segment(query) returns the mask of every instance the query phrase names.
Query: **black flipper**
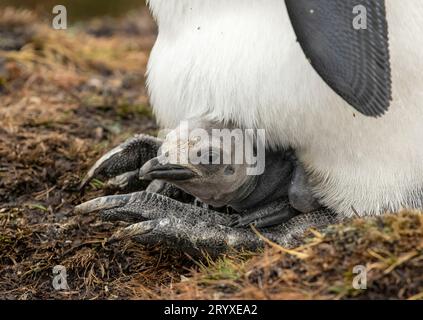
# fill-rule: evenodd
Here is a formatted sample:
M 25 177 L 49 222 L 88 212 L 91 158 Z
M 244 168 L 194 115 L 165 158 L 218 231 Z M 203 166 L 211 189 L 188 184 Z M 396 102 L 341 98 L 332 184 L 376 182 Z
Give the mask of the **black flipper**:
M 392 88 L 387 19 L 386 18 L 385 0 L 285 0 L 290 18 L 299 42 L 311 64 L 328 85 L 357 110 L 365 115 L 377 117 L 382 115 L 388 110 L 392 96 Z M 354 27 L 353 22 L 358 15 L 353 9 L 361 4 L 367 11 L 367 29 L 358 29 Z

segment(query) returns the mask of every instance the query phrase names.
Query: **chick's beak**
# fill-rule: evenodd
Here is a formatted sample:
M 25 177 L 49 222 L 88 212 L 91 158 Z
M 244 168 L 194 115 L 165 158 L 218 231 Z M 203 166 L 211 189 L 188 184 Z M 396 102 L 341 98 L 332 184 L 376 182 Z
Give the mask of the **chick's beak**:
M 176 164 L 163 163 L 160 157 L 156 157 L 145 163 L 144 165 L 140 170 L 139 175 L 140 179 L 149 180 L 154 180 L 177 181 L 188 180 L 198 175 L 193 171 L 185 166 Z

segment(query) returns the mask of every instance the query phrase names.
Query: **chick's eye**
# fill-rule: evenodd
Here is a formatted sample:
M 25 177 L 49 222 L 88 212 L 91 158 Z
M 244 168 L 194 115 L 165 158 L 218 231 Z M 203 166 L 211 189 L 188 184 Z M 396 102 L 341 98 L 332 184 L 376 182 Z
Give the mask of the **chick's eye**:
M 205 164 L 216 164 L 219 159 L 219 155 L 213 152 L 209 151 L 210 152 L 204 152 L 202 156 L 202 163 Z

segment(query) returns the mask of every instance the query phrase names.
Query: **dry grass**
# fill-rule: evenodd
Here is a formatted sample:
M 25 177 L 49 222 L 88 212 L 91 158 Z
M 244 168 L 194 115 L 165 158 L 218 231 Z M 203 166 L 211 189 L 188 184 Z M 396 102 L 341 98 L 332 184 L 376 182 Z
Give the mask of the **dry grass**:
M 423 298 L 423 217 L 411 213 L 381 218 L 374 221 L 356 221 L 347 225 L 332 227 L 322 234 L 313 232 L 304 246 L 290 252 L 274 246 L 259 253 L 232 253 L 218 259 L 194 259 L 169 249 L 143 247 L 130 241 L 110 246 L 105 241 L 118 226 L 99 221 L 97 215 L 79 216 L 71 211 L 76 204 L 102 194 L 100 181 L 93 182 L 89 193 L 80 196 L 77 186 L 90 164 L 104 151 L 136 132 L 154 133 L 156 127 L 150 111 L 144 85 L 144 75 L 148 54 L 154 40 L 154 26 L 144 11 L 113 24 L 107 23 L 107 37 L 94 37 L 103 33 L 101 20 L 66 32 L 52 30 L 32 13 L 0 9 L 0 30 L 8 30 L 6 36 L 23 44 L 12 50 L 0 42 L 0 298 L 9 299 L 118 299 L 180 298 L 184 299 L 227 298 L 258 299 L 321 298 Z M 363 291 L 352 290 L 352 267 L 364 263 L 369 269 L 369 290 Z M 55 265 L 66 265 L 70 291 L 55 291 L 52 286 L 52 270 Z
M 8 16 L 10 37 L 18 38 L 22 36 L 12 25 L 24 25 L 30 15 L 34 33 L 19 50 L 0 50 L 0 229 L 0 290 L 2 298 L 106 298 L 129 297 L 149 298 L 156 297 L 159 285 L 171 283 L 180 273 L 179 267 L 173 267 L 180 257 L 157 248 L 147 249 L 130 242 L 115 246 L 105 246 L 104 241 L 114 229 L 114 225 L 101 223 L 96 216 L 75 216 L 72 211 L 74 205 L 99 194 L 94 185 L 91 192 L 82 196 L 76 191 L 81 177 L 95 158 L 107 149 L 132 134 L 140 131 L 153 132 L 156 128 L 150 112 L 144 86 L 144 76 L 148 53 L 154 40 L 152 21 L 146 27 L 149 34 L 139 39 L 129 36 L 97 38 L 82 31 L 54 31 L 42 22 L 34 24 L 35 16 L 30 13 L 8 10 L 0 11 L 0 17 Z M 52 287 L 52 267 L 60 263 L 68 268 L 70 292 L 55 292 Z M 138 17 L 145 19 L 145 12 Z
M 356 220 L 348 224 L 330 227 L 323 233 L 311 231 L 304 246 L 289 252 L 271 246 L 263 252 L 246 261 L 240 260 L 239 256 L 229 257 L 209 263 L 208 269 L 201 268 L 192 271 L 191 279 L 176 285 L 172 290 L 167 292 L 172 298 L 219 299 L 369 299 L 416 299 L 421 298 L 423 290 L 423 216 L 411 212 L 367 221 Z M 366 266 L 367 272 L 368 290 L 357 290 L 353 288 L 353 280 L 356 275 L 352 271 L 356 265 Z

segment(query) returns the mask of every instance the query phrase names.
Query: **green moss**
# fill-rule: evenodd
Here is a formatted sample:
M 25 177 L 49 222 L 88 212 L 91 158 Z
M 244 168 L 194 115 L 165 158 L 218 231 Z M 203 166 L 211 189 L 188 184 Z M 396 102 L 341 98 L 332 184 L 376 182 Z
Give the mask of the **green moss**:
M 210 283 L 214 283 L 220 281 L 226 280 L 235 281 L 239 280 L 245 273 L 245 263 L 252 257 L 252 253 L 245 252 L 232 256 L 223 256 L 215 260 L 209 257 L 207 257 L 205 262 L 195 262 L 199 266 L 201 277 L 200 283 L 201 282 L 205 284 Z
M 102 189 L 104 187 L 105 183 L 102 181 L 97 179 L 93 179 L 90 184 L 93 188 L 98 189 Z

